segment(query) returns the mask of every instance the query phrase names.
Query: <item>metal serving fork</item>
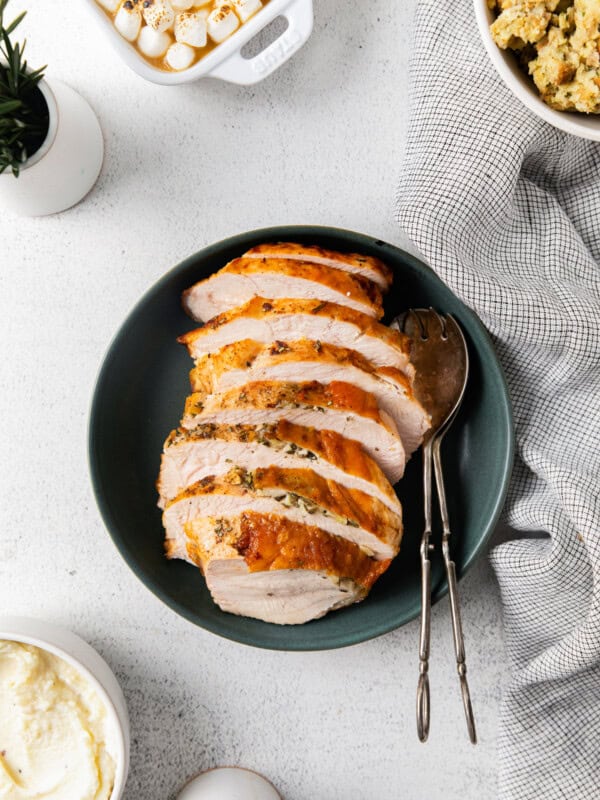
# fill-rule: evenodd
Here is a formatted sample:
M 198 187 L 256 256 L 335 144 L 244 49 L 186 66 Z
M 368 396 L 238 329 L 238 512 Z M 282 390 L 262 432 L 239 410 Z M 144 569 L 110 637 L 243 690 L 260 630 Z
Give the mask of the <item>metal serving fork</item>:
M 425 742 L 428 738 L 430 719 L 430 697 L 428 671 L 430 647 L 431 591 L 431 569 L 430 554 L 435 548 L 430 542 L 432 531 L 432 503 L 431 488 L 433 464 L 442 523 L 442 551 L 448 583 L 456 661 L 469 737 L 473 744 L 477 742 L 474 718 L 466 674 L 465 651 L 460 612 L 455 564 L 450 555 L 450 527 L 444 487 L 441 456 L 441 442 L 454 421 L 462 401 L 469 373 L 469 360 L 465 339 L 457 322 L 449 315 L 442 316 L 431 309 L 411 309 L 395 319 L 392 325 L 411 338 L 411 359 L 416 371 L 413 389 L 416 397 L 431 416 L 432 425 L 423 443 L 424 527 L 420 549 L 422 580 L 422 597 L 419 651 L 420 666 L 417 693 L 417 730 L 420 741 Z

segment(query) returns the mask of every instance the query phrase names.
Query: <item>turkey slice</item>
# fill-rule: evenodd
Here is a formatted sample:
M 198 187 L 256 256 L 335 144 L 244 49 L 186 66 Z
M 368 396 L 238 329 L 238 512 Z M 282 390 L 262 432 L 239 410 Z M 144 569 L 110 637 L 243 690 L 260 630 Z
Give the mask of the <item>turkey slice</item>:
M 303 381 L 317 381 L 323 384 L 340 381 L 352 384 L 372 394 L 380 405 L 394 420 L 408 457 L 419 447 L 430 424 L 430 418 L 413 395 L 409 380 L 396 368 L 377 368 L 358 352 L 317 341 L 304 340 L 294 341 L 277 341 L 271 344 L 264 344 L 248 339 L 225 346 L 217 352 L 199 357 L 190 375 L 192 391 L 209 394 L 223 391 L 249 382 L 264 381 L 292 382 L 301 377 Z
M 350 542 L 330 535 L 314 526 L 291 521 L 285 517 L 243 511 L 240 515 L 197 518 L 186 526 L 186 557 L 201 568 L 214 601 L 225 612 L 250 617 L 277 624 L 301 624 L 363 599 L 379 576 L 389 567 L 389 560 L 375 561 Z
M 171 552 L 174 557 L 185 557 L 185 526 L 197 517 L 206 516 L 233 515 L 248 510 L 255 512 L 286 516 L 296 522 L 309 522 L 329 533 L 353 542 L 364 549 L 367 554 L 379 560 L 391 558 L 398 552 L 402 531 L 402 516 L 389 509 L 378 500 L 360 491 L 349 489 L 319 476 L 310 469 L 289 470 L 272 467 L 248 470 L 235 466 L 225 475 L 218 477 L 210 476 L 189 487 L 166 505 L 163 515 L 163 523 Z
M 272 425 L 227 425 L 205 424 L 188 431 L 181 429 L 170 434 L 165 443 L 157 486 L 160 496 L 160 507 L 192 484 L 210 475 L 224 474 L 235 464 L 246 469 L 273 466 L 291 469 L 310 467 L 323 478 L 336 481 L 351 489 L 358 489 L 375 497 L 394 512 L 400 513 L 400 503 L 391 485 L 375 462 L 364 451 L 360 443 L 343 437 L 332 431 L 320 431 L 295 425 L 284 420 Z
M 260 425 L 274 423 L 284 419 L 297 425 L 336 432 L 342 436 L 361 442 L 366 451 L 378 464 L 393 484 L 402 476 L 406 460 L 405 451 L 393 420 L 377 403 L 373 395 L 347 383 L 335 382 L 325 385 L 316 382 L 300 383 L 284 383 L 265 381 L 252 383 L 209 396 L 196 393 L 189 396 L 186 401 L 182 427 L 190 430 L 200 424 L 210 423 L 231 425 L 240 424 Z
M 287 259 L 322 264 L 363 276 L 374 282 L 384 291 L 388 290 L 392 283 L 393 277 L 392 270 L 382 261 L 376 258 L 353 253 L 342 253 L 321 248 L 317 246 L 308 246 L 285 242 L 261 244 L 251 249 L 243 255 L 247 258 L 272 258 Z
M 279 299 L 291 297 L 334 302 L 379 319 L 383 316 L 380 289 L 368 279 L 335 268 L 317 264 L 281 259 L 237 258 L 209 278 L 195 284 L 183 293 L 183 306 L 192 318 L 198 321 L 206 321 L 223 312 L 244 304 L 256 296 Z
M 302 339 L 307 339 L 355 350 L 376 366 L 389 366 L 400 370 L 412 378 L 415 370 L 409 362 L 410 340 L 406 336 L 377 322 L 371 317 L 336 303 L 302 299 L 268 299 L 256 297 L 244 305 L 214 317 L 204 327 L 193 330 L 178 338 L 186 346 L 194 360 L 204 354 L 214 352 L 226 345 L 246 338 L 265 343 Z

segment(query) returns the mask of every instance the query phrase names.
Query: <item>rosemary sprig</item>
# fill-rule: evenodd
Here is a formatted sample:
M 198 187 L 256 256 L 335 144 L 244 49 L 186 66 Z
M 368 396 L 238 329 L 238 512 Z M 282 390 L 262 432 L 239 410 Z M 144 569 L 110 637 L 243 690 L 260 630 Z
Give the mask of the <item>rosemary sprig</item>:
M 14 176 L 18 177 L 22 164 L 41 146 L 48 129 L 48 110 L 44 99 L 38 89 L 38 85 L 43 76 L 45 67 L 34 70 L 30 69 L 24 56 L 26 42 L 13 44 L 10 37 L 27 13 L 21 13 L 9 24 L 5 26 L 4 21 L 5 10 L 9 0 L 0 0 L 0 174 L 10 168 Z

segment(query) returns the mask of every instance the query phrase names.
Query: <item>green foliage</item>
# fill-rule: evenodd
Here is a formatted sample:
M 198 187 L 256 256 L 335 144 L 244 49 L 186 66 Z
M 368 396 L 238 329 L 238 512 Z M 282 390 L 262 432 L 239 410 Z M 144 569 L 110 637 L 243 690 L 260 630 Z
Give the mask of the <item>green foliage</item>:
M 35 70 L 30 70 L 24 57 L 25 41 L 20 44 L 12 44 L 10 37 L 25 16 L 25 11 L 5 27 L 4 14 L 9 0 L 0 0 L 0 173 L 10 168 L 17 178 L 21 165 L 40 147 L 46 135 L 48 127 L 48 112 L 46 103 L 38 88 L 38 83 L 42 79 L 45 67 Z

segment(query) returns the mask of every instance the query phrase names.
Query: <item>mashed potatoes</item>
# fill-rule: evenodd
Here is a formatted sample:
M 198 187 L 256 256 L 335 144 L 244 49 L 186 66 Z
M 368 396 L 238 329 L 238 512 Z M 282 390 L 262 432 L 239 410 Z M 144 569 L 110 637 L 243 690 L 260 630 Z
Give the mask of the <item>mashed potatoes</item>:
M 0 641 L 0 799 L 9 800 L 109 800 L 114 782 L 115 763 L 111 753 L 111 738 L 105 705 L 93 687 L 80 673 L 60 658 L 36 647 L 11 641 Z
M 516 51 L 521 61 L 527 68 L 543 100 L 554 109 L 596 114 L 600 112 L 600 0 L 488 0 L 498 15 L 491 27 L 492 36 L 499 47 Z

